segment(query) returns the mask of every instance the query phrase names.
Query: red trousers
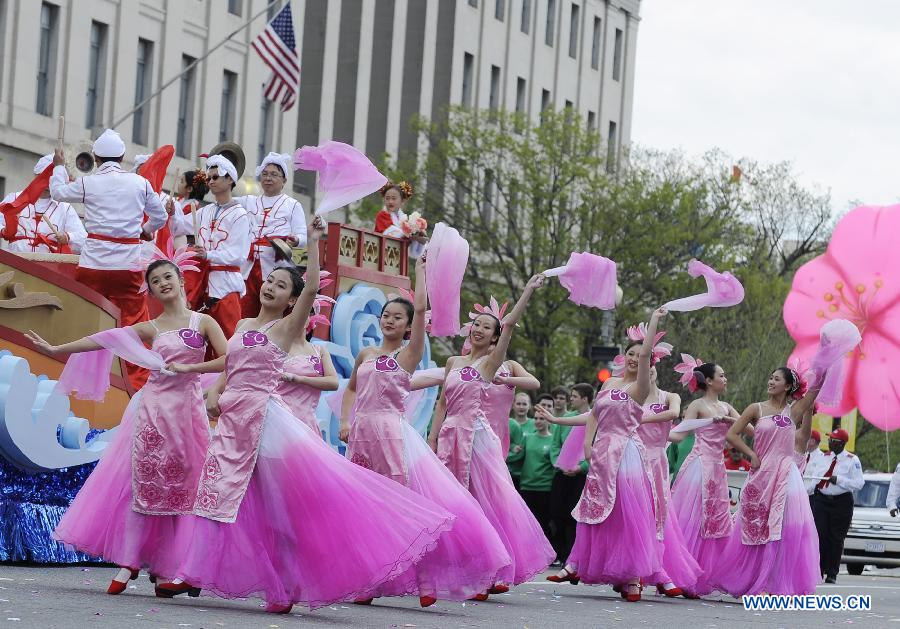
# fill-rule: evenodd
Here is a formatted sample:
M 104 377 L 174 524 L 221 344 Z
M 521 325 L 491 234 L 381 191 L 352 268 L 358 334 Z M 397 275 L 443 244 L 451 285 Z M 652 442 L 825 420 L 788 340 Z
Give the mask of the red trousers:
M 146 294 L 139 291 L 143 282 L 143 276 L 140 272 L 125 270 L 106 270 L 77 267 L 75 275 L 76 280 L 94 290 L 114 304 L 120 309 L 120 326 L 125 327 L 150 319 L 146 298 Z M 140 389 L 146 382 L 149 375 L 148 370 L 126 362 L 127 375 L 135 390 Z
M 240 299 L 237 292 L 232 292 L 219 300 L 205 311 L 208 314 L 219 324 L 225 334 L 226 339 L 231 337 L 234 333 L 237 324 L 241 318 Z M 211 346 L 207 353 L 208 360 L 214 357 Z
M 240 300 L 241 313 L 243 318 L 253 318 L 258 316 L 261 307 L 259 298 L 262 284 L 261 264 L 258 258 L 254 263 L 252 267 L 249 275 L 246 279 L 246 283 L 245 293 Z

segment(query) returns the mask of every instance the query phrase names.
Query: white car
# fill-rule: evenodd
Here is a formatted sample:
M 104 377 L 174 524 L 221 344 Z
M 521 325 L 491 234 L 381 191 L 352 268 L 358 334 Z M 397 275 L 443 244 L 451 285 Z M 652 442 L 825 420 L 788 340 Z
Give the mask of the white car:
M 851 525 L 845 541 L 841 563 L 846 563 L 849 574 L 860 575 L 866 565 L 885 568 L 893 568 L 900 567 L 900 517 L 892 517 L 885 505 L 889 486 L 892 475 L 884 473 L 864 473 L 865 484 L 862 489 L 854 493 L 854 510 Z

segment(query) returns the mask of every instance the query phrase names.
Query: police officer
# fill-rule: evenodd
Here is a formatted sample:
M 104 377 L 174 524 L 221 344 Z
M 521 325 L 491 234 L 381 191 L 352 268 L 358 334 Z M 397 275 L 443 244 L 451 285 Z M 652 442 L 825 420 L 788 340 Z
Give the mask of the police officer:
M 810 500 L 819 539 L 820 567 L 826 583 L 835 583 L 840 564 L 845 538 L 850 526 L 853 512 L 853 491 L 861 489 L 864 483 L 860 461 L 855 455 L 844 450 L 849 437 L 846 430 L 838 429 L 828 434 L 830 451 L 811 461 L 806 474 L 824 478 L 816 484 Z

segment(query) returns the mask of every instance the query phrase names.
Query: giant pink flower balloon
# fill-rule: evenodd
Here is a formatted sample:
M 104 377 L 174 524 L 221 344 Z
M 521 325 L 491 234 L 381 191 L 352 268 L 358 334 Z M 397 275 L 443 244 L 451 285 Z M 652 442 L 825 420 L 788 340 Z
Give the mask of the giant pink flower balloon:
M 900 205 L 885 207 L 858 207 L 846 215 L 837 225 L 825 253 L 802 266 L 795 275 L 792 288 L 783 307 L 783 318 L 788 331 L 797 343 L 792 358 L 808 363 L 818 347 L 820 327 L 828 320 L 842 318 L 853 322 L 861 333 L 862 343 L 845 357 L 846 378 L 842 400 L 838 407 L 820 409 L 835 416 L 842 415 L 856 407 L 868 421 L 885 430 L 900 428 L 900 240 Z

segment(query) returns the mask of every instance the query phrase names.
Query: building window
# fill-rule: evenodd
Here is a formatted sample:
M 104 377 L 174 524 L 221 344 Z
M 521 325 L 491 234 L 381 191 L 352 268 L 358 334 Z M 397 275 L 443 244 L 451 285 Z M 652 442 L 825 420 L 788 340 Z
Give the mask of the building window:
M 580 6 L 572 2 L 571 8 L 570 21 L 570 27 L 569 48 L 568 53 L 570 57 L 574 59 L 577 58 L 578 44 L 578 36 L 580 16 Z
M 274 0 L 267 8 L 267 22 L 270 21 L 280 12 L 281 8 L 282 0 Z
M 51 117 L 53 109 L 53 90 L 55 82 L 56 58 L 58 34 L 58 19 L 59 7 L 48 3 L 42 3 L 40 18 L 40 41 L 37 80 L 36 113 Z
M 548 0 L 547 7 L 545 34 L 545 44 L 552 47 L 554 44 L 554 37 L 556 13 L 556 0 Z
M 91 24 L 88 77 L 86 96 L 86 110 L 85 127 L 91 129 L 100 126 L 103 113 L 103 103 L 107 49 L 107 25 L 93 20 Z
M 180 87 L 179 104 L 176 134 L 176 154 L 182 157 L 188 157 L 190 153 L 190 145 L 192 141 L 192 128 L 195 92 L 195 74 L 196 66 L 190 67 L 196 60 L 188 55 L 182 55 L 182 74 L 180 80 Z
M 621 29 L 616 29 L 615 31 L 614 50 L 612 75 L 614 81 L 620 81 L 623 32 Z
M 615 171 L 615 159 L 617 152 L 617 124 L 610 120 L 609 125 L 608 143 L 607 152 L 607 165 L 606 163 L 607 172 L 611 173 Z
M 219 134 L 219 142 L 233 139 L 234 134 L 234 129 L 235 109 L 237 85 L 237 74 L 226 69 L 223 74 L 223 83 L 220 113 Z
M 546 111 L 551 105 L 551 95 L 549 90 L 542 89 L 541 103 L 541 112 Z
M 598 17 L 594 17 L 593 26 L 592 41 L 591 64 L 592 69 L 599 69 L 600 52 L 602 28 L 602 20 Z
M 153 42 L 143 39 L 138 39 L 134 106 L 138 107 L 150 94 L 153 68 L 152 69 Z M 132 141 L 137 144 L 146 146 L 148 142 L 148 137 L 150 105 L 147 103 L 135 110 L 133 117 Z
M 505 17 L 506 0 L 495 0 L 495 19 L 500 21 L 504 21 Z
M 525 78 L 517 77 L 516 100 L 516 113 L 525 113 L 526 107 L 527 86 Z
M 274 112 L 273 101 L 268 100 L 263 92 L 261 106 L 260 117 L 259 138 L 258 151 L 259 161 L 261 162 L 263 157 L 268 154 L 272 141 L 272 137 Z
M 462 103 L 464 107 L 472 107 L 472 94 L 474 63 L 474 56 L 468 53 L 464 53 L 463 77 L 462 94 Z
M 596 128 L 596 113 L 592 111 L 587 111 L 587 126 L 590 133 L 594 132 Z
M 520 27 L 520 31 L 526 34 L 530 33 L 531 12 L 532 6 L 532 0 L 522 0 L 521 22 Z
M 497 111 L 500 106 L 500 87 L 501 71 L 499 67 L 492 65 L 490 75 L 490 83 L 489 108 L 493 111 Z
M 478 6 L 478 0 L 468 0 L 468 2 L 469 6 L 477 8 Z
M 234 15 L 238 16 L 242 15 L 242 8 L 243 0 L 228 0 L 228 12 Z
M 565 100 L 565 105 L 564 103 L 565 108 L 567 111 L 571 111 L 573 109 L 573 105 L 572 101 L 568 100 Z

